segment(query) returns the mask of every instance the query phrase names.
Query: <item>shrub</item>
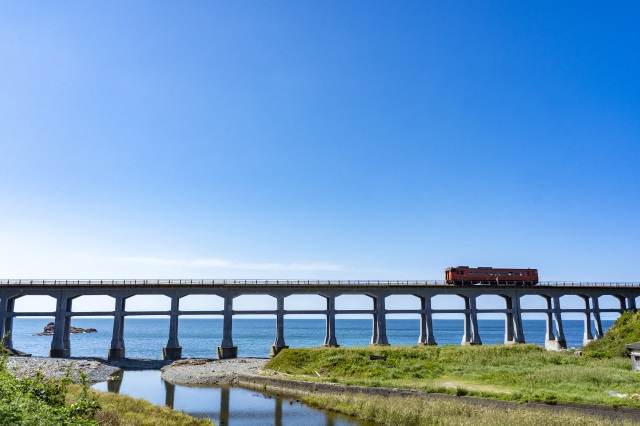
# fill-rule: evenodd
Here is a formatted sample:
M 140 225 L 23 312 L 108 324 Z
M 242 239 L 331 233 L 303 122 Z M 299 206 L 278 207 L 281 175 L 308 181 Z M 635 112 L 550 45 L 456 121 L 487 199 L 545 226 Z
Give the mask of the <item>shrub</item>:
M 67 387 L 71 380 L 68 371 L 66 376 L 59 380 L 46 380 L 40 372 L 33 378 L 18 379 L 10 374 L 7 367 L 7 354 L 0 342 L 2 354 L 0 356 L 0 424 L 4 425 L 73 426 L 89 426 L 98 424 L 94 419 L 98 404 L 88 393 L 89 383 L 86 375 L 81 374 L 82 382 L 82 391 L 78 399 L 69 405 L 66 401 Z

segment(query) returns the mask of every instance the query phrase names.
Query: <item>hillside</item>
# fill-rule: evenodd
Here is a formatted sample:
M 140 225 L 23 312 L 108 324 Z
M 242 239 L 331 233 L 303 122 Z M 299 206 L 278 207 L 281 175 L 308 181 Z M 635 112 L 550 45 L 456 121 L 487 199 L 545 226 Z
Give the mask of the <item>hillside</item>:
M 588 344 L 583 349 L 583 354 L 590 357 L 599 358 L 626 357 L 628 354 L 624 345 L 640 341 L 640 313 L 626 312 L 609 328 L 601 339 L 595 340 Z

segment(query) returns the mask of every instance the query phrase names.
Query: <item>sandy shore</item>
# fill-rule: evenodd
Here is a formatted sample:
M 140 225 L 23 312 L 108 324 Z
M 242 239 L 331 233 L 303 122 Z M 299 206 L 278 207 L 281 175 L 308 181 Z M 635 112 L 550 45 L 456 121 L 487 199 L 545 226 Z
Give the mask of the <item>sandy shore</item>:
M 219 360 L 207 359 L 187 359 L 176 361 L 170 365 L 162 368 L 162 378 L 167 381 L 175 384 L 188 385 L 227 385 L 231 384 L 240 376 L 255 376 L 259 375 L 263 367 L 269 359 L 249 358 L 238 358 L 236 359 Z

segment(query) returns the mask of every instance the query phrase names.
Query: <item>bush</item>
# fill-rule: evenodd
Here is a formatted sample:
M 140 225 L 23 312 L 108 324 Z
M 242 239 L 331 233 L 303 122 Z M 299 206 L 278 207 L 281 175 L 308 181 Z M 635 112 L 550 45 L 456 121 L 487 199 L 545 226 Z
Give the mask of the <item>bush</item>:
M 67 386 L 70 382 L 69 371 L 65 377 L 57 381 L 46 380 L 40 372 L 33 378 L 18 379 L 10 374 L 7 367 L 7 352 L 0 348 L 1 353 L 0 358 L 0 424 L 8 426 L 18 425 L 41 426 L 89 426 L 98 424 L 94 419 L 95 414 L 99 407 L 97 402 L 88 394 L 89 385 L 87 376 L 82 373 L 82 391 L 78 399 L 70 404 L 66 404 Z

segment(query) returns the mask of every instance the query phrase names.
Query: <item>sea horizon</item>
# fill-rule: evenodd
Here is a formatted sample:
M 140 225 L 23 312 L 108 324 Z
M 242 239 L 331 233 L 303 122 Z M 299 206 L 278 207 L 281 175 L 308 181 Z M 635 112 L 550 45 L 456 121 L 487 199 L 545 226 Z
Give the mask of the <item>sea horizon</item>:
M 162 359 L 162 350 L 168 341 L 169 323 L 168 317 L 156 318 L 129 317 L 125 319 L 124 337 L 127 358 Z M 216 348 L 222 340 L 222 318 L 203 318 L 181 317 L 179 321 L 179 339 L 183 358 L 215 358 Z M 233 318 L 233 342 L 238 348 L 238 356 L 266 358 L 275 338 L 275 317 L 261 318 Z M 110 346 L 113 323 L 113 318 L 77 317 L 70 320 L 73 327 L 96 328 L 96 333 L 70 334 L 71 357 L 106 357 Z M 14 320 L 13 345 L 15 349 L 37 356 L 48 356 L 52 336 L 37 336 L 52 319 L 47 317 L 19 317 Z M 285 318 L 285 342 L 290 347 L 321 347 L 325 336 L 325 319 L 316 318 Z M 351 318 L 347 319 L 337 318 L 336 323 L 336 336 L 340 347 L 368 346 L 371 339 L 372 319 Z M 419 320 L 415 318 L 399 319 L 390 317 L 387 321 L 387 338 L 391 346 L 417 345 L 419 336 Z M 438 345 L 460 345 L 463 332 L 463 319 L 433 319 L 433 331 Z M 479 332 L 483 345 L 504 344 L 504 319 L 479 319 Z M 539 319 L 524 319 L 523 324 L 525 342 L 544 346 L 546 321 Z M 584 320 L 563 320 L 563 326 L 568 348 L 583 346 Z M 613 324 L 615 320 L 602 320 L 603 332 Z

